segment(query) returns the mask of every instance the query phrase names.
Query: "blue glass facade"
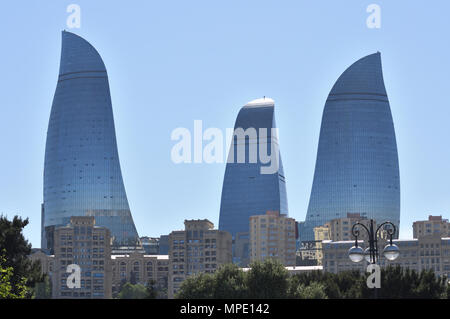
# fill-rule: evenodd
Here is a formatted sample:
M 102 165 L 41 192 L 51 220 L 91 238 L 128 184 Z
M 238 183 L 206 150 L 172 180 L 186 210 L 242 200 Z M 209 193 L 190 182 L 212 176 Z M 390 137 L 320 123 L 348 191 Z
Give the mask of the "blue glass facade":
M 51 238 L 46 232 L 56 226 L 68 224 L 71 216 L 95 216 L 96 225 L 107 227 L 111 232 L 115 246 L 124 245 L 135 245 L 139 238 L 131 214 L 122 178 L 116 142 L 113 114 L 106 68 L 95 48 L 82 38 L 72 33 L 63 31 L 62 36 L 62 49 L 59 76 L 52 106 L 47 135 L 44 174 L 44 190 L 42 247 L 47 247 Z
M 324 108 L 314 178 L 309 205 L 305 222 L 299 231 L 301 241 L 314 240 L 313 227 L 321 225 L 334 218 L 345 217 L 347 213 L 359 213 L 364 216 L 375 219 L 379 223 L 388 220 L 399 226 L 400 216 L 400 184 L 397 148 L 393 121 L 383 79 L 380 53 L 375 53 L 359 60 L 349 67 L 339 78 L 329 94 Z
M 272 99 L 259 99 L 249 103 L 240 110 L 235 125 L 234 130 L 241 128 L 245 130 L 252 128 L 258 131 L 262 128 L 267 130 L 267 139 L 260 139 L 256 140 L 246 137 L 242 139 L 235 135 L 230 146 L 230 150 L 235 157 L 227 163 L 224 177 L 221 201 L 219 223 L 219 229 L 230 232 L 234 239 L 237 233 L 249 233 L 249 216 L 264 214 L 269 210 L 276 211 L 288 215 L 288 209 L 286 189 L 282 162 L 280 155 L 276 172 L 272 174 L 261 174 L 261 168 L 269 165 L 262 162 L 260 156 L 257 157 L 257 162 L 251 163 L 249 155 L 251 144 L 255 144 L 258 155 L 263 142 L 269 155 L 273 143 L 278 144 L 277 136 L 271 132 L 271 128 L 276 128 L 274 113 L 274 104 Z M 245 163 L 238 163 L 238 144 L 245 144 Z

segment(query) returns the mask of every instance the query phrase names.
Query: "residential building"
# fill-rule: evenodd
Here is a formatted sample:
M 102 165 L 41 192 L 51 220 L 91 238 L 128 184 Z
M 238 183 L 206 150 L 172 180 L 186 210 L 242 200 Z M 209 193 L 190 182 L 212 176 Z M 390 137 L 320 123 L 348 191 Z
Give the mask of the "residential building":
M 199 273 L 210 273 L 215 272 L 222 264 L 232 263 L 232 238 L 229 232 L 213 229 L 215 225 L 205 218 L 204 220 L 184 220 L 185 230 L 175 231 L 171 232 L 169 236 L 169 259 L 170 263 L 169 268 L 168 298 L 173 298 L 186 277 Z
M 354 224 L 358 222 L 370 229 L 370 220 L 358 213 L 347 213 L 345 217 L 332 219 L 323 225 L 314 227 L 314 241 L 303 242 L 297 252 L 300 257 L 301 263 L 303 265 L 311 264 L 318 265 L 322 265 L 323 254 L 322 249 L 322 242 L 326 240 L 337 241 L 343 241 L 354 240 L 354 237 L 352 233 L 352 228 Z M 367 240 L 366 232 L 362 230 L 362 226 L 360 226 L 360 240 Z M 374 227 L 376 227 L 376 221 L 374 221 Z M 382 232 L 384 237 L 386 232 Z
M 316 244 L 315 247 L 316 249 L 314 250 L 315 254 L 313 258 L 317 260 L 317 265 L 322 265 L 323 254 L 322 251 L 322 241 L 329 240 L 330 240 L 330 228 L 328 224 L 327 224 L 323 226 L 314 227 L 314 236 Z
M 127 282 L 134 284 L 139 284 L 146 285 L 151 284 L 155 285 L 160 294 L 160 298 L 167 297 L 169 262 L 169 255 L 148 255 L 137 252 L 123 255 L 111 255 L 112 275 L 112 295 L 114 296 L 118 294 L 123 284 Z
M 54 234 L 54 263 L 52 275 L 52 294 L 53 298 L 85 299 L 106 298 L 111 298 L 111 286 L 112 274 L 110 261 L 111 259 L 111 237 L 109 229 L 105 227 L 96 226 L 94 217 L 88 216 L 73 216 L 68 225 L 56 227 Z M 67 283 L 67 279 L 73 273 L 68 271 L 68 265 L 75 265 L 80 267 L 81 284 L 80 288 L 71 288 Z
M 250 216 L 250 261 L 263 261 L 268 258 L 276 259 L 286 266 L 295 266 L 296 256 L 296 239 L 295 220 L 286 216 L 277 211 L 268 211 L 263 215 Z
M 423 236 L 438 235 L 444 237 L 450 237 L 450 224 L 448 219 L 443 219 L 442 216 L 434 216 L 430 215 L 426 221 L 417 221 L 413 223 L 413 238 L 418 238 Z
M 40 249 L 34 249 L 29 258 L 33 261 L 40 261 L 42 273 L 48 274 L 52 281 L 53 293 L 53 298 L 79 298 L 83 299 L 96 298 L 110 298 L 118 295 L 123 284 L 127 282 L 146 285 L 153 284 L 158 291 L 159 298 L 167 298 L 169 259 L 169 255 L 146 255 L 143 250 L 120 251 L 127 254 L 111 254 L 111 246 L 108 242 L 107 228 L 94 226 L 92 217 L 73 217 L 71 224 L 65 227 L 57 227 L 55 233 L 56 255 L 49 255 Z M 81 288 L 71 288 L 67 286 L 67 277 L 71 273 L 65 273 L 69 264 L 78 264 L 81 268 Z M 99 289 L 101 282 L 104 289 Z
M 352 233 L 353 224 L 360 223 L 370 229 L 370 220 L 363 216 L 359 213 L 347 213 L 347 215 L 343 217 L 330 220 L 325 225 L 329 230 L 329 239 L 333 241 L 343 241 L 354 240 L 355 238 Z M 363 229 L 361 225 L 356 229 L 359 229 L 359 239 L 364 240 L 368 239 L 367 233 Z M 377 224 L 374 219 L 374 228 L 376 229 Z
M 389 261 L 385 259 L 382 252 L 384 247 L 388 242 L 382 240 L 379 244 L 380 254 L 379 264 L 383 267 L 389 265 L 399 265 L 403 267 L 418 271 L 425 269 L 432 269 L 437 276 L 446 276 L 450 279 L 450 238 L 443 238 L 435 234 L 435 235 L 420 237 L 416 239 L 399 240 L 401 239 L 392 240 L 397 245 L 400 251 L 399 257 L 393 261 Z M 348 250 L 356 243 L 353 241 L 341 241 L 339 242 L 323 241 L 323 267 L 324 271 L 336 273 L 343 271 L 356 269 L 364 273 L 368 264 L 366 259 L 359 263 L 355 263 L 350 260 L 348 254 Z M 361 248 L 367 248 L 367 243 L 359 240 Z
M 45 251 L 41 249 L 32 249 L 32 251 L 29 257 L 32 262 L 39 262 L 41 266 L 41 274 L 47 274 L 51 278 L 53 273 L 54 267 L 55 256 L 54 255 L 50 255 Z

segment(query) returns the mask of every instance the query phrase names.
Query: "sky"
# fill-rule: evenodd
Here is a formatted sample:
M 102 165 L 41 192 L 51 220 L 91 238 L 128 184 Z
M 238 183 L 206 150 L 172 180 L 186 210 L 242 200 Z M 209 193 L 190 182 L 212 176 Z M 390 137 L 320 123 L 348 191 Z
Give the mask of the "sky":
M 400 238 L 412 238 L 412 221 L 426 219 L 431 214 L 450 218 L 450 159 L 449 136 L 450 101 L 447 93 L 450 87 L 449 1 L 315 0 L 276 1 L 272 0 L 114 1 L 64 0 L 28 1 L 2 1 L 0 24 L 0 35 L 2 40 L 0 90 L 0 212 L 11 218 L 15 215 L 29 218 L 30 223 L 23 232 L 35 248 L 40 246 L 40 206 L 43 200 L 43 172 L 46 135 L 51 106 L 58 76 L 62 30 L 66 29 L 83 37 L 99 51 L 108 71 L 122 172 L 130 206 L 139 235 L 156 237 L 183 228 L 184 219 L 207 218 L 217 225 L 225 163 L 206 163 L 176 164 L 171 161 L 171 149 L 177 142 L 170 139 L 172 131 L 181 126 L 193 131 L 194 120 L 201 120 L 204 128 L 232 128 L 240 108 L 249 101 L 265 96 L 275 99 L 275 113 L 286 180 L 290 216 L 303 221 L 306 215 L 313 178 L 323 108 L 329 91 L 341 73 L 357 59 L 377 51 L 381 52 L 384 78 L 395 126 L 399 156 L 401 192 L 401 215 Z M 368 28 L 366 7 L 376 3 L 381 10 L 381 28 Z M 67 6 L 77 3 L 81 10 L 80 29 L 67 27 Z

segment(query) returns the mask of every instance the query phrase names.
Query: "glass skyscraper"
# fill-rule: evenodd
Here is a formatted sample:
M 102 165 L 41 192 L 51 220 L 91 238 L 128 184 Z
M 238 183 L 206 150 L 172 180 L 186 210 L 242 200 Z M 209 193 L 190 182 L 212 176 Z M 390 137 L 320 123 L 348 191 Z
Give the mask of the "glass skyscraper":
M 219 218 L 219 229 L 231 232 L 234 241 L 238 238 L 248 241 L 249 225 L 249 216 L 264 214 L 268 211 L 278 211 L 282 214 L 288 215 L 288 207 L 284 172 L 279 152 L 274 112 L 274 101 L 269 98 L 262 98 L 250 102 L 242 107 L 237 117 L 234 129 L 235 134 L 232 140 L 224 177 Z M 275 150 L 278 160 L 276 172 L 263 173 L 262 168 L 270 165 L 261 158 L 260 153 L 272 154 Z M 258 134 L 258 138 L 236 134 L 239 128 L 248 133 L 253 128 Z M 240 146 L 245 150 L 245 163 L 239 162 L 238 158 Z M 237 256 L 234 252 L 234 261 L 239 263 L 239 259 L 243 256 Z M 258 132 L 262 129 L 267 132 L 266 138 Z M 248 247 L 240 248 L 244 255 L 248 252 Z M 252 161 L 251 157 L 257 152 L 256 160 Z
M 400 184 L 397 148 L 393 121 L 383 79 L 380 53 L 375 53 L 359 60 L 352 65 L 342 74 L 334 85 L 326 101 L 323 114 L 314 178 L 306 219 L 299 231 L 301 241 L 314 240 L 313 228 L 336 218 L 346 217 L 346 213 L 359 213 L 365 217 L 375 219 L 378 224 L 388 220 L 399 226 L 400 218 Z
M 52 234 L 55 227 L 68 224 L 71 216 L 95 216 L 96 225 L 106 227 L 110 230 L 114 246 L 135 246 L 139 239 L 131 214 L 122 178 L 116 141 L 114 121 L 107 73 L 104 63 L 95 48 L 84 39 L 72 33 L 62 31 L 62 48 L 59 75 L 49 122 L 46 145 L 44 175 L 44 201 L 42 209 L 42 248 L 52 248 Z M 83 235 L 83 228 L 79 232 Z

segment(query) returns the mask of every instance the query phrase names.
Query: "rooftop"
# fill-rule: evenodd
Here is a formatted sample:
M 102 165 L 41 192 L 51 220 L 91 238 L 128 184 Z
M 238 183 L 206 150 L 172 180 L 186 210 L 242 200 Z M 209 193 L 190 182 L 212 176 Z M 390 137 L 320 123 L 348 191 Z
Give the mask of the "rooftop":
M 274 100 L 270 98 L 264 96 L 263 98 L 256 99 L 249 102 L 244 106 L 245 108 L 262 107 L 273 107 L 274 105 Z

